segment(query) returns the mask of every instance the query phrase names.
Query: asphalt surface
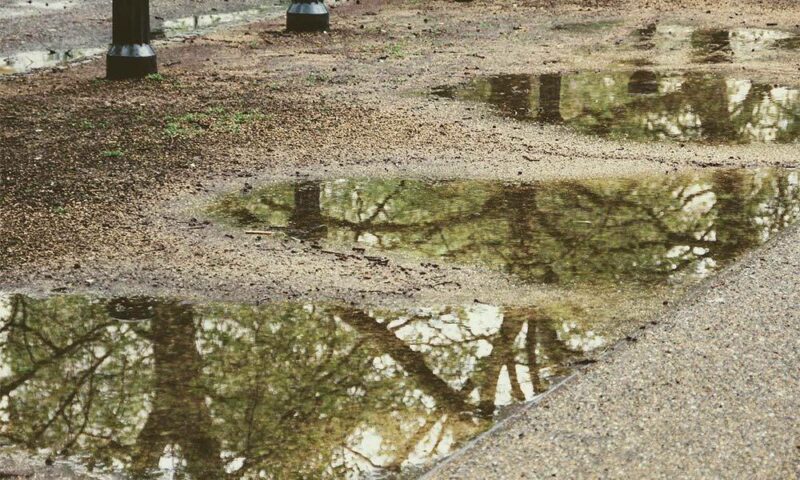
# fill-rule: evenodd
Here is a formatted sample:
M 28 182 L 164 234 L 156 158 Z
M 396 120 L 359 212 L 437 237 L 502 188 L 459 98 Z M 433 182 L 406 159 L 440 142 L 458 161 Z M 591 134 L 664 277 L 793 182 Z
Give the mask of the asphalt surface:
M 551 478 L 701 478 L 800 479 L 800 370 L 797 363 L 800 353 L 800 231 L 796 227 L 697 291 L 684 305 L 664 316 L 659 324 L 645 330 L 560 389 L 508 421 L 432 472 L 426 479 Z

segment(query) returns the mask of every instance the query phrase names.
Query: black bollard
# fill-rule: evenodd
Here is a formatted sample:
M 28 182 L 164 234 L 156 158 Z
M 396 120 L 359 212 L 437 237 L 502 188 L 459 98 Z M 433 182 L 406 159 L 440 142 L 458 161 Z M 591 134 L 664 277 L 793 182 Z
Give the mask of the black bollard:
M 107 53 L 107 79 L 116 80 L 120 79 L 141 78 L 149 74 L 157 73 L 157 62 L 155 52 L 149 43 L 150 37 L 149 0 L 113 0 L 113 23 L 112 44 Z
M 295 0 L 290 6 L 287 12 L 287 30 L 293 32 L 317 32 L 329 30 L 329 11 L 322 0 Z

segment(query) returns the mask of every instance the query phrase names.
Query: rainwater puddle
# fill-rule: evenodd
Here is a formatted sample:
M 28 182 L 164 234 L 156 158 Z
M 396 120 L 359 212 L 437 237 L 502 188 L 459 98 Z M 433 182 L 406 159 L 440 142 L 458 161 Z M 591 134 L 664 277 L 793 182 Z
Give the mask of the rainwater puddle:
M 604 21 L 588 22 L 578 22 L 557 24 L 553 26 L 553 30 L 577 33 L 587 33 L 600 31 L 609 29 L 620 24 L 622 20 L 602 20 Z
M 614 179 L 528 183 L 460 180 L 428 182 L 416 180 L 350 179 L 276 184 L 251 191 L 222 196 L 207 209 L 214 218 L 240 228 L 281 231 L 298 238 L 332 244 L 396 252 L 494 268 L 526 282 L 565 286 L 590 285 L 621 289 L 681 283 L 689 279 L 707 276 L 748 250 L 759 245 L 800 216 L 800 179 L 797 171 L 765 170 L 715 170 L 675 175 Z
M 603 345 L 605 340 L 588 319 L 559 304 L 532 308 L 502 308 L 486 305 L 382 311 L 332 305 L 281 303 L 257 306 L 226 304 L 195 305 L 168 299 L 131 298 L 99 299 L 65 296 L 42 299 L 0 294 L 0 442 L 101 473 L 121 475 L 125 478 L 183 478 L 202 479 L 243 478 L 411 478 L 490 426 L 502 406 L 534 398 L 591 350 Z
M 0 75 L 22 73 L 33 70 L 43 68 L 51 68 L 64 65 L 104 53 L 107 49 L 99 48 L 87 48 L 85 49 L 74 49 L 63 51 L 48 50 L 24 52 L 0 59 Z
M 800 89 L 755 82 L 751 80 L 708 73 L 665 74 L 642 69 L 634 71 L 587 72 L 570 74 L 518 75 L 501 75 L 480 77 L 461 85 L 435 88 L 434 94 L 443 98 L 488 103 L 501 116 L 544 124 L 566 125 L 582 133 L 623 140 L 650 141 L 666 140 L 712 144 L 795 143 L 800 135 Z
M 216 303 L 192 304 L 172 299 L 57 297 L 42 299 L 0 293 L 0 443 L 128 478 L 413 478 L 503 417 L 517 404 L 536 398 L 608 344 L 624 338 L 688 287 L 763 242 L 800 217 L 800 176 L 795 170 L 715 171 L 628 179 L 517 183 L 488 181 L 336 180 L 278 184 L 222 196 L 208 209 L 215 218 L 244 229 L 272 230 L 336 248 L 395 251 L 455 264 L 480 264 L 506 272 L 540 291 L 528 306 L 464 305 L 386 309 L 330 303 L 283 302 L 257 306 Z
M 778 50 L 792 51 L 800 48 L 800 34 L 771 29 L 749 28 L 719 29 L 706 29 L 688 26 L 651 24 L 635 31 L 632 40 L 634 48 L 656 55 L 669 52 L 689 52 L 692 61 L 698 63 L 732 63 L 736 61 L 760 59 Z

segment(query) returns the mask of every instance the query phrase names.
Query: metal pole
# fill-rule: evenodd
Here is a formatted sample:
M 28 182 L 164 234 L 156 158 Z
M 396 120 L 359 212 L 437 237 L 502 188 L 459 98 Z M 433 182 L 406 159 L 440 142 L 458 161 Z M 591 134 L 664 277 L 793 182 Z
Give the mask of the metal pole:
M 114 80 L 118 79 L 141 78 L 152 73 L 157 73 L 157 62 L 155 52 L 149 43 L 150 35 L 149 0 L 113 0 L 113 40 L 107 54 L 107 71 L 106 78 Z
M 294 0 L 287 12 L 287 21 L 286 26 L 288 31 L 297 32 L 316 32 L 329 30 L 329 12 L 323 0 Z

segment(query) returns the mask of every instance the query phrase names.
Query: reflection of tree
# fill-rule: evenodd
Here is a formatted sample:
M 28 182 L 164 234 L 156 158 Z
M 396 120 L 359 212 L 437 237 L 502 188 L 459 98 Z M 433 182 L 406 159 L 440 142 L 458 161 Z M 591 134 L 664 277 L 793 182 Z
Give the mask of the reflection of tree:
M 289 221 L 289 225 L 292 231 L 307 238 L 311 238 L 315 239 L 324 237 L 325 233 L 323 225 L 321 221 L 320 192 L 320 182 L 307 181 L 309 182 L 299 182 L 294 189 L 294 206 Z
M 31 449 L 50 448 L 102 470 L 120 468 L 137 479 L 158 476 L 162 456 L 171 453 L 179 478 L 243 478 L 264 471 L 272 478 L 338 478 L 356 470 L 401 471 L 419 446 L 432 437 L 435 445 L 461 441 L 488 426 L 486 420 L 495 413 L 495 397 L 507 395 L 518 401 L 545 390 L 548 377 L 563 370 L 569 359 L 582 355 L 582 350 L 568 347 L 558 331 L 560 323 L 537 309 L 513 309 L 488 316 L 492 328 L 474 326 L 466 309 L 450 309 L 424 313 L 385 312 L 372 314 L 350 307 L 321 308 L 290 304 L 256 308 L 244 306 L 197 307 L 170 301 L 150 301 L 150 318 L 120 312 L 120 300 L 106 304 L 75 298 L 32 300 L 16 295 L 8 319 L 0 319 L 5 340 L 0 355 L 9 372 L 0 382 L 6 404 L 0 403 L 0 415 L 8 415 L 0 436 Z M 380 451 L 362 451 L 358 438 L 368 432 L 379 439 Z M 510 381 L 510 392 L 502 393 L 499 380 L 505 371 Z M 108 317 L 135 319 L 123 323 Z
M 499 76 L 487 79 L 490 87 L 490 102 L 498 108 L 503 114 L 517 118 L 525 118 L 529 116 L 531 107 L 529 97 L 531 93 L 531 89 L 532 79 L 528 76 Z
M 736 171 L 646 179 L 570 182 L 528 185 L 506 185 L 488 182 L 440 182 L 433 184 L 411 181 L 340 181 L 323 183 L 320 195 L 321 212 L 313 218 L 328 230 L 328 239 L 347 242 L 366 241 L 383 249 L 412 251 L 426 256 L 444 257 L 463 263 L 482 263 L 497 267 L 527 281 L 554 284 L 581 282 L 610 285 L 622 281 L 662 283 L 713 265 L 712 261 L 727 261 L 764 239 L 766 225 L 777 223 L 760 217 L 778 215 L 778 211 L 763 212 L 766 204 L 776 202 L 795 206 L 799 201 L 796 189 L 780 187 L 788 181 L 782 173 Z M 293 196 L 274 194 L 273 205 L 252 204 L 248 197 L 225 198 L 222 204 L 253 205 L 253 214 L 259 218 L 275 218 L 275 211 L 292 211 Z M 256 199 L 268 194 L 257 192 Z
M 628 84 L 628 93 L 632 95 L 646 95 L 658 93 L 658 75 L 654 72 L 647 70 L 637 70 L 631 74 Z
M 218 479 L 223 477 L 224 471 L 220 456 L 220 442 L 212 434 L 212 423 L 210 413 L 205 401 L 205 391 L 202 381 L 202 361 L 195 344 L 196 333 L 192 308 L 188 305 L 175 302 L 152 302 L 153 315 L 149 332 L 144 335 L 152 344 L 154 377 L 152 406 L 146 421 L 136 440 L 130 470 L 136 477 L 143 477 L 157 466 L 166 448 L 180 447 L 180 452 L 186 463 L 186 471 L 194 478 Z
M 0 398 L 6 399 L 8 420 L 0 429 L 0 435 L 32 449 L 53 448 L 58 454 L 84 450 L 92 451 L 89 463 L 110 464 L 112 459 L 124 454 L 135 436 L 136 422 L 126 423 L 145 409 L 145 402 L 140 393 L 149 380 L 141 355 L 143 345 L 128 327 L 108 318 L 102 306 L 86 302 L 76 304 L 67 300 L 31 301 L 15 295 L 11 300 L 11 311 L 7 319 L 2 319 L 0 355 L 8 374 L 0 379 Z M 113 439 L 109 432 L 114 431 Z
M 731 63 L 733 60 L 733 50 L 731 44 L 731 34 L 729 30 L 713 29 L 708 29 L 704 30 L 695 30 L 691 36 L 691 42 L 694 53 L 700 63 Z
M 539 97 L 539 111 L 538 120 L 544 123 L 557 124 L 563 121 L 560 110 L 561 100 L 561 74 L 545 74 L 540 77 L 539 84 L 540 84 Z
M 654 40 L 655 35 L 657 31 L 657 24 L 652 23 L 634 31 L 638 41 L 635 47 L 640 50 L 651 50 L 656 47 Z
M 794 142 L 800 135 L 800 91 L 707 74 L 689 73 L 683 76 L 668 76 L 645 70 L 638 70 L 631 73 L 618 72 L 605 74 L 583 73 L 570 75 L 546 74 L 537 78 L 523 75 L 500 75 L 477 80 L 464 86 L 439 92 L 446 97 L 483 101 L 492 104 L 502 115 L 546 123 L 566 123 L 583 132 L 598 135 L 641 140 L 670 139 L 719 143 L 745 143 L 759 141 Z M 702 44 L 712 44 L 714 52 L 730 50 L 729 32 L 702 31 L 694 35 L 703 37 Z

